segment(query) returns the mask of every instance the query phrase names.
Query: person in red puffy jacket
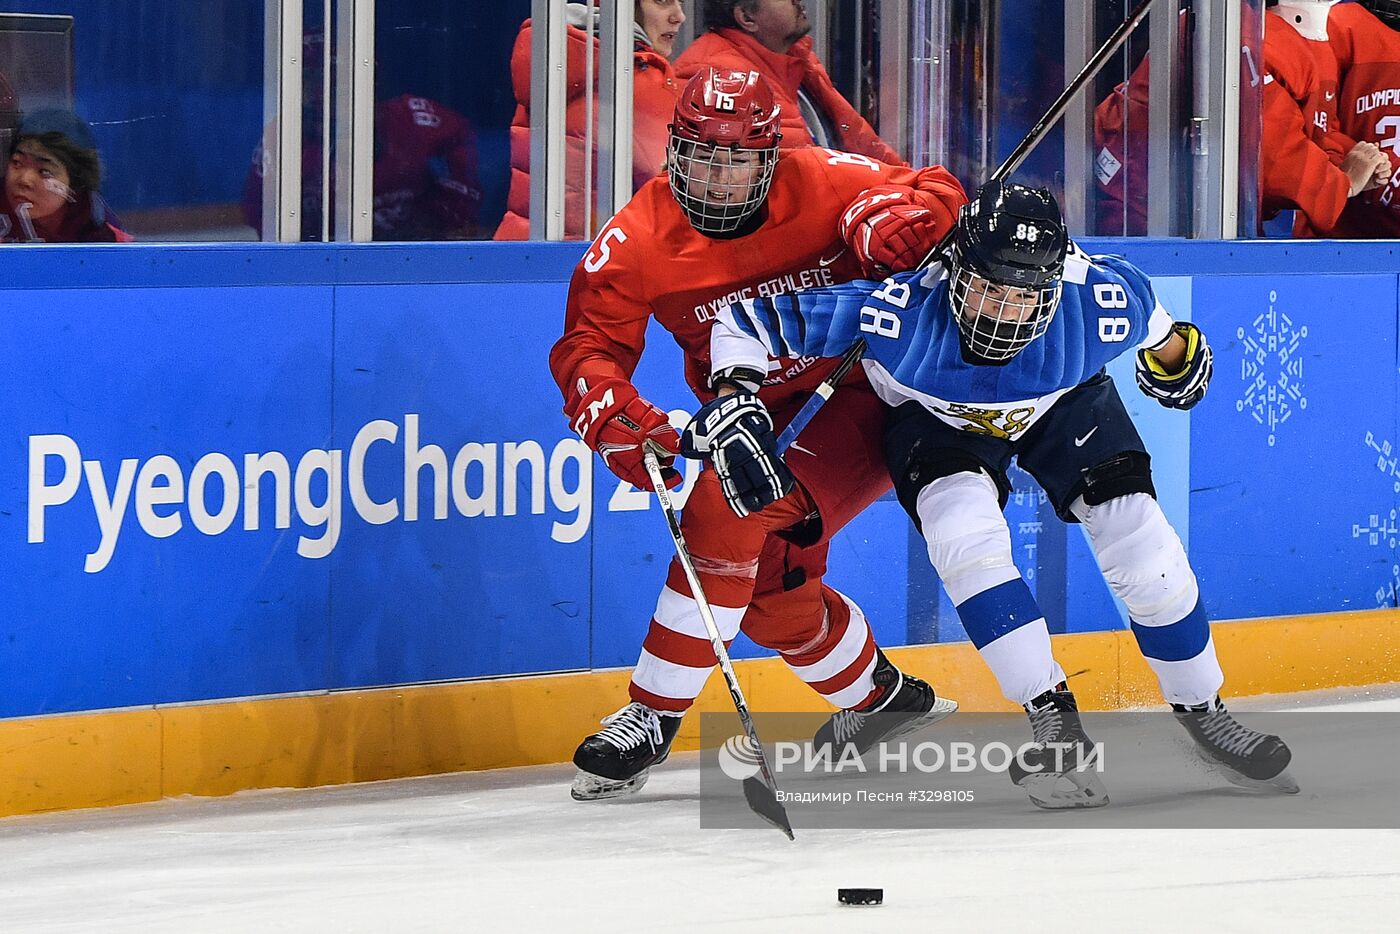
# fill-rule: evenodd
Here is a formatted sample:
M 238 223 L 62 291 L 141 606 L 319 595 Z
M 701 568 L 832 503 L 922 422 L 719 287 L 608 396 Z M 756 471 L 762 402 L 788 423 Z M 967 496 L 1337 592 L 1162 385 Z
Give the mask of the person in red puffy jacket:
M 686 18 L 682 0 L 635 0 L 633 96 L 633 191 L 664 170 L 668 137 L 667 127 L 681 89 L 670 61 L 678 31 Z M 586 226 L 585 165 L 591 169 L 592 191 L 597 191 L 597 142 L 598 74 L 602 58 L 597 26 L 598 11 L 591 4 L 569 3 L 564 7 L 568 22 L 566 33 L 566 150 L 565 239 L 591 239 L 607 217 L 594 209 Z M 518 105 L 510 130 L 511 174 L 505 214 L 494 236 L 498 240 L 529 239 L 531 59 L 532 23 L 526 19 L 517 37 L 511 60 L 512 80 Z M 590 118 L 587 73 L 588 19 L 593 18 L 593 112 Z M 594 151 L 585 154 L 590 129 Z
M 16 129 L 7 156 L 3 193 L 0 199 L 0 243 L 97 243 L 130 242 L 133 238 L 121 226 L 100 194 L 101 168 L 96 143 L 89 127 L 78 115 L 68 110 L 42 109 L 27 114 Z
M 677 74 L 684 81 L 708 65 L 721 70 L 758 71 L 774 87 L 782 114 L 782 149 L 813 145 L 863 154 L 890 165 L 906 165 L 898 153 L 880 138 L 874 129 L 837 90 L 815 51 L 809 34 L 811 27 L 802 0 L 705 0 L 705 18 L 710 30 L 695 40 L 676 61 Z

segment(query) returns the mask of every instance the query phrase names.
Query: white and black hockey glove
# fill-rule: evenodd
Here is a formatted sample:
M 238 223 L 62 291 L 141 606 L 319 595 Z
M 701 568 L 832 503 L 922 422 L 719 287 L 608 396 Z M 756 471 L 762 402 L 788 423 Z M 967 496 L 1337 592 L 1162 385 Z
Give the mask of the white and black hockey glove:
M 1168 374 L 1156 357 L 1146 350 L 1138 350 L 1136 362 L 1136 379 L 1142 391 L 1166 407 L 1185 410 L 1197 404 L 1205 396 L 1213 369 L 1213 353 L 1200 329 L 1188 322 L 1176 322 L 1172 330 L 1183 337 L 1187 343 L 1185 360 L 1180 371 L 1174 374 Z
M 732 510 L 741 517 L 760 510 L 787 495 L 794 487 L 794 477 L 777 452 L 772 420 L 766 408 L 755 393 L 743 390 L 715 399 L 700 409 L 682 433 L 680 447 L 683 457 L 709 459 L 720 479 L 723 493 Z

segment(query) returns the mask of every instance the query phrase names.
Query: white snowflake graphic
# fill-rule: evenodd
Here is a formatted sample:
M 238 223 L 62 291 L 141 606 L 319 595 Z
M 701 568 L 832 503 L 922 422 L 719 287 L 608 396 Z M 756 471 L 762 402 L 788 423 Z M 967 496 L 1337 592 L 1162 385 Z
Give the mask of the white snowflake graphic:
M 1352 523 L 1352 539 L 1364 539 L 1368 545 L 1387 549 L 1393 553 L 1400 542 L 1400 508 L 1381 509 L 1368 516 L 1366 523 Z M 1380 472 L 1391 480 L 1393 492 L 1400 494 L 1400 458 L 1396 458 L 1394 445 L 1388 440 L 1378 441 L 1373 432 L 1367 430 L 1363 442 L 1375 455 L 1374 465 Z M 1375 591 L 1376 607 L 1393 607 L 1397 605 L 1397 595 L 1400 591 L 1400 564 L 1392 564 L 1389 580 Z
M 1367 431 L 1363 442 L 1376 453 L 1377 457 L 1375 464 L 1376 468 L 1383 474 L 1391 478 L 1394 492 L 1400 495 L 1400 458 L 1394 456 L 1394 447 L 1388 440 L 1378 442 L 1373 432 Z
M 1237 411 L 1250 413 L 1256 422 L 1268 428 L 1268 445 L 1276 445 L 1278 428 L 1291 417 L 1295 410 L 1306 410 L 1307 404 L 1303 382 L 1303 359 L 1299 349 L 1308 334 L 1307 325 L 1297 326 L 1289 315 L 1276 307 L 1278 293 L 1270 290 L 1268 311 L 1258 315 L 1248 329 L 1241 327 L 1236 331 L 1244 350 L 1241 375 L 1244 386 L 1243 397 L 1236 402 Z

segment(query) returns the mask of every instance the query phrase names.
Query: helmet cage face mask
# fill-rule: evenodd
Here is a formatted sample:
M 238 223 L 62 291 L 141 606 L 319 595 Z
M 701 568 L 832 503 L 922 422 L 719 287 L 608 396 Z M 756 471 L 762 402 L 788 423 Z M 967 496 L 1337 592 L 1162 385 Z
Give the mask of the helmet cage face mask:
M 954 243 L 950 258 L 949 298 L 961 336 L 972 355 L 988 363 L 1005 363 L 1048 330 L 1060 300 L 1062 288 L 1061 280 L 1035 286 L 996 282 L 980 275 L 963 259 L 959 247 Z
M 777 162 L 778 147 L 750 148 L 720 145 L 685 138 L 672 131 L 668 163 L 668 179 L 672 193 L 697 231 L 708 234 L 721 234 L 733 232 L 758 211 L 766 201 Z

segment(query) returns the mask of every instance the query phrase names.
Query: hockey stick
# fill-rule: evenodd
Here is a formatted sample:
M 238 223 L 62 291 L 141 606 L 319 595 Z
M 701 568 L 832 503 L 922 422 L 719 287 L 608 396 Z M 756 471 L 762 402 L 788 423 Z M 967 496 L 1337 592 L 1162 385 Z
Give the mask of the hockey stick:
M 847 350 L 831 373 L 821 382 L 778 437 L 776 444 L 778 454 L 782 455 L 834 392 L 836 387 L 863 355 L 867 345 L 864 338 L 860 338 Z
M 690 587 L 730 694 L 760 769 L 762 781 L 756 776 L 750 776 L 742 781 L 744 796 L 751 810 L 761 818 L 778 828 L 792 841 L 794 836 L 786 811 L 777 798 L 777 786 L 755 728 L 750 712 L 710 606 L 703 592 L 654 450 L 648 445 L 643 454 L 644 463 L 668 524 L 678 558 Z
M 1014 172 L 1043 140 L 1050 130 L 1060 119 L 1071 101 L 1086 84 L 1096 76 L 1108 59 L 1122 44 L 1147 15 L 1154 0 L 1142 0 L 1095 53 L 1008 157 L 994 171 L 988 181 L 1001 181 Z M 780 435 L 777 444 L 778 453 L 782 454 L 831 396 L 836 386 L 849 370 L 863 355 L 867 347 L 865 339 L 860 337 L 844 354 L 839 365 L 819 386 Z M 946 253 L 954 236 L 955 225 L 920 262 L 916 269 L 926 268 L 938 257 Z

